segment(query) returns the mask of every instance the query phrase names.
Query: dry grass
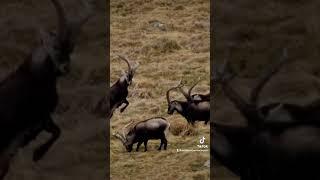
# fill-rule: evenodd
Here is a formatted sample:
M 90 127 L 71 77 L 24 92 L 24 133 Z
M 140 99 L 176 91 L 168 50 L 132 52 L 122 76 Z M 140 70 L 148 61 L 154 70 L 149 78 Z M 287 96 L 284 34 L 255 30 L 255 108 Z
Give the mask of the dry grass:
M 179 0 L 174 2 L 169 0 L 159 1 L 153 0 L 115 1 L 111 2 L 111 83 L 118 79 L 122 70 L 127 68 L 125 63 L 115 58 L 116 53 L 125 54 L 131 59 L 140 63 L 137 73 L 129 90 L 128 100 L 130 104 L 123 113 L 115 112 L 111 121 L 111 133 L 119 129 L 131 120 L 138 121 L 157 116 L 164 116 L 171 124 L 171 131 L 168 141 L 168 151 L 157 152 L 160 141 L 150 141 L 148 145 L 148 152 L 138 152 L 128 153 L 117 139 L 111 138 L 111 179 L 115 180 L 136 179 L 166 179 L 170 180 L 187 179 L 209 179 L 209 168 L 202 166 L 209 158 L 209 152 L 202 153 L 188 152 L 176 152 L 177 148 L 186 149 L 197 148 L 200 136 L 205 136 L 209 143 L 209 126 L 204 126 L 202 122 L 197 124 L 195 128 L 187 126 L 187 121 L 179 115 L 175 114 L 170 116 L 166 114 L 167 106 L 165 95 L 167 89 L 175 85 L 182 78 L 188 87 L 200 77 L 204 79 L 195 90 L 195 92 L 205 93 L 209 91 L 209 12 L 209 0 L 193 0 L 189 1 Z M 181 94 L 173 92 L 172 97 L 183 100 Z
M 261 72 L 275 62 L 279 60 L 284 47 L 288 48 L 289 58 L 295 60 L 295 62 L 287 66 L 278 74 L 274 77 L 261 94 L 261 104 L 264 104 L 277 101 L 301 104 L 306 104 L 319 97 L 319 80 L 318 80 L 320 68 L 319 63 L 319 44 L 320 40 L 318 16 L 319 16 L 319 2 L 314 0 L 307 3 L 297 0 L 294 1 L 276 0 L 258 2 L 253 0 L 246 0 L 244 1 L 216 1 L 214 14 L 215 12 L 217 30 L 215 36 L 215 60 L 220 61 L 231 51 L 229 59 L 239 75 L 231 84 L 236 90 L 244 96 L 248 94 Z M 215 120 L 222 123 L 235 124 L 243 124 L 245 121 L 231 103 L 221 96 L 221 92 L 218 92 L 215 101 Z M 216 179 L 234 179 L 230 174 L 220 168 L 216 170 Z

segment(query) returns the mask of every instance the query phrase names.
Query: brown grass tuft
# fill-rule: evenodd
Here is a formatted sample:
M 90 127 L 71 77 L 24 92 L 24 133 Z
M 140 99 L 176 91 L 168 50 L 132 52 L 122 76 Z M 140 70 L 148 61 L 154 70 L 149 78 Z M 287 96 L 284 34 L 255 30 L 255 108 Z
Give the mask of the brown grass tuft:
M 187 124 L 187 122 L 175 122 L 171 123 L 170 131 L 173 135 L 178 136 L 194 136 L 198 135 L 198 130 L 197 132 L 196 128 L 192 127 L 192 126 Z

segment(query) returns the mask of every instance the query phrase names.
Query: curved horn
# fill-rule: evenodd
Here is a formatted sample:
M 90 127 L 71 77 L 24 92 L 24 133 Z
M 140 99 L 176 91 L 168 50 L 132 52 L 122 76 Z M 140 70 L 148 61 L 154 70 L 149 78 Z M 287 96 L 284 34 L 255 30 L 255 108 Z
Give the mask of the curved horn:
M 289 60 L 286 47 L 285 49 L 284 47 L 283 52 L 280 61 L 274 65 L 270 68 L 268 68 L 266 72 L 265 72 L 252 90 L 250 96 L 250 103 L 256 107 L 259 100 L 259 96 L 262 90 L 265 86 L 277 72 L 279 72 L 284 65 L 289 62 Z
M 122 128 L 122 134 L 125 139 L 126 139 L 125 129 L 135 121 L 132 120 Z
M 181 86 L 180 88 L 179 86 L 179 90 L 187 100 L 191 100 L 190 96 L 187 95 L 189 94 L 181 87 L 183 86 L 185 85 L 181 83 L 183 82 L 182 81 L 181 79 L 179 84 L 181 84 Z
M 179 89 L 179 90 L 184 96 L 188 101 L 192 99 L 191 98 L 188 94 L 184 89 L 183 90 L 181 86 Z
M 63 7 L 62 7 L 60 2 L 57 0 L 51 0 L 53 4 L 55 7 L 57 13 L 58 19 L 58 37 L 61 38 L 65 36 L 66 34 L 67 28 L 66 30 L 67 26 L 67 21 L 65 13 Z
M 191 99 L 191 93 L 193 89 L 202 79 L 199 77 L 198 81 L 190 88 L 188 92 L 188 95 Z
M 124 144 L 126 142 L 123 136 L 121 135 L 117 132 L 112 134 L 112 135 L 118 139 Z
M 170 99 L 170 91 L 171 91 L 175 89 L 180 88 L 184 85 L 181 83 L 181 79 L 178 85 L 167 90 L 166 95 L 167 100 L 168 104 L 171 102 Z
M 118 55 L 119 58 L 127 63 L 128 67 L 128 73 L 131 72 L 132 69 L 128 59 L 122 55 Z

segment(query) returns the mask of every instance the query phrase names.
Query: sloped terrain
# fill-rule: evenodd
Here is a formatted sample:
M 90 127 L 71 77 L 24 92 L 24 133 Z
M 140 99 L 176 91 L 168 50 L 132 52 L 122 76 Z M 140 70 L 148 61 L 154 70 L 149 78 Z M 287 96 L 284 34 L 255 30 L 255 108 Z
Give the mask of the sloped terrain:
M 134 0 L 130 1 L 120 0 L 112 0 L 111 5 L 111 85 L 121 76 L 121 70 L 127 70 L 126 64 L 117 58 L 116 54 L 123 54 L 133 61 L 140 64 L 129 90 L 128 100 L 130 104 L 123 113 L 116 111 L 111 120 L 111 133 L 118 131 L 131 120 L 138 122 L 152 117 L 161 116 L 166 118 L 171 124 L 171 130 L 168 141 L 168 150 L 159 152 L 158 149 L 160 140 L 151 140 L 148 144 L 148 151 L 143 153 L 143 144 L 140 148 L 140 152 L 127 153 L 121 142 L 113 137 L 111 139 L 111 180 L 140 179 L 165 179 L 172 180 L 209 179 L 209 168 L 203 165 L 209 158 L 209 152 L 177 152 L 177 149 L 196 149 L 200 138 L 204 135 L 209 146 L 210 130 L 209 125 L 205 126 L 203 122 L 197 123 L 195 128 L 187 126 L 187 121 L 179 114 L 167 115 L 166 91 L 177 84 L 181 78 L 188 88 L 200 77 L 204 80 L 195 88 L 194 92 L 205 93 L 209 92 L 209 74 L 210 70 L 209 63 L 209 25 L 209 17 L 210 13 L 209 0 L 193 0 L 189 1 L 181 0 L 174 1 L 166 0 L 162 1 L 152 0 Z M 172 91 L 172 99 L 185 100 L 180 93 Z
M 53 118 L 61 128 L 62 132 L 61 136 L 52 147 L 42 160 L 36 163 L 32 161 L 32 155 L 34 148 L 49 138 L 48 134 L 42 132 L 38 138 L 25 148 L 20 150 L 16 157 L 14 158 L 9 172 L 6 178 L 8 180 L 54 180 L 81 179 L 85 180 L 92 179 L 102 179 L 106 178 L 105 157 L 105 119 L 97 117 L 91 110 L 95 107 L 99 99 L 105 95 L 106 77 L 105 69 L 106 65 L 105 42 L 105 32 L 106 24 L 104 23 L 105 13 L 105 1 L 95 1 L 94 6 L 95 14 L 84 27 L 78 40 L 78 44 L 72 56 L 71 72 L 66 76 L 60 78 L 58 85 L 60 100 L 56 113 L 54 113 Z M 47 30 L 54 30 L 56 27 L 56 12 L 50 0 L 39 1 L 33 0 L 28 1 L 10 0 L 4 0 L 0 2 L 1 25 L 0 36 L 0 52 L 1 56 L 0 65 L 0 78 L 3 79 L 18 66 L 38 43 L 40 28 Z M 77 13 L 81 12 L 81 6 L 78 1 L 72 0 L 62 1 L 70 17 L 74 18 Z

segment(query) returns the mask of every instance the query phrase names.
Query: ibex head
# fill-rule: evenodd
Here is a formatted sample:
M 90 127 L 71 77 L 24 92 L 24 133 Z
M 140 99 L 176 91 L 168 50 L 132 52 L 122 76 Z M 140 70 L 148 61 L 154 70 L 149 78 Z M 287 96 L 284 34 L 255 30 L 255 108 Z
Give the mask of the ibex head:
M 119 132 L 113 133 L 113 136 L 120 140 L 125 147 L 128 152 L 131 152 L 132 151 L 133 143 L 134 145 L 133 141 L 135 134 L 133 131 L 130 131 L 126 133 L 125 131 L 127 127 L 131 125 L 134 122 L 132 121 L 130 122 L 122 128 L 122 134 L 118 133 Z
M 180 83 L 182 82 L 180 80 L 180 82 L 177 86 L 173 87 L 168 90 L 167 91 L 166 96 L 168 105 L 168 109 L 167 113 L 169 114 L 173 114 L 175 110 L 180 111 L 178 112 L 182 111 L 182 107 L 180 103 L 179 102 L 175 100 L 171 101 L 170 98 L 170 91 L 180 88 L 184 85 Z
M 132 80 L 137 68 L 138 68 L 139 64 L 138 62 L 133 68 L 131 65 L 127 57 L 126 57 L 122 55 L 118 55 L 119 58 L 127 63 L 128 67 L 128 71 L 127 72 L 123 72 L 123 74 L 120 79 L 121 82 L 126 82 L 129 86 L 132 82 Z
M 47 63 L 47 60 L 49 60 L 54 64 L 56 73 L 59 75 L 69 72 L 70 59 L 70 55 L 73 51 L 75 45 L 75 41 L 78 35 L 82 25 L 88 20 L 91 14 L 91 8 L 89 4 L 83 2 L 86 8 L 84 11 L 83 15 L 76 19 L 72 21 L 67 19 L 65 12 L 61 5 L 61 3 L 57 0 L 51 0 L 56 10 L 58 19 L 58 28 L 56 32 L 47 32 L 41 31 L 40 36 L 41 47 L 40 47 L 38 52 L 34 53 L 32 60 L 34 65 L 39 65 Z

